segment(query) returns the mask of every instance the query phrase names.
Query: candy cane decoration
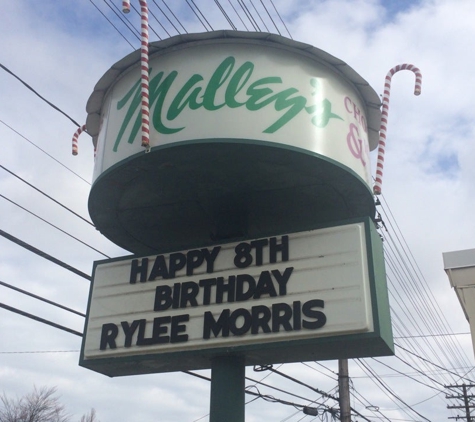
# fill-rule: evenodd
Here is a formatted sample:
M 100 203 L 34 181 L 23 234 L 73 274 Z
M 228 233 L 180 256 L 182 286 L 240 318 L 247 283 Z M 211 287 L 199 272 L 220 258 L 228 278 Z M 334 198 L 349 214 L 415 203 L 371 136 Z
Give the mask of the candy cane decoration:
M 74 134 L 72 140 L 72 155 L 76 156 L 77 154 L 78 156 L 78 138 L 81 133 L 86 130 L 86 125 L 82 125 L 82 126 L 78 128 L 76 132 Z
M 388 120 L 388 115 L 391 81 L 393 74 L 402 70 L 409 70 L 415 73 L 415 82 L 414 95 L 418 96 L 421 92 L 422 74 L 418 68 L 411 64 L 402 64 L 391 69 L 386 76 L 384 92 L 382 103 L 382 115 L 380 129 L 376 175 L 376 181 L 373 190 L 374 194 L 377 195 L 381 194 L 382 181 L 384 161 L 384 157 L 386 142 L 386 135 Z
M 148 8 L 146 0 L 139 0 L 141 9 L 141 101 L 142 123 L 142 146 L 145 147 L 147 152 L 150 151 L 149 140 L 149 80 L 149 54 L 148 46 L 149 42 L 148 21 Z M 123 0 L 122 3 L 123 13 L 130 13 L 130 0 Z

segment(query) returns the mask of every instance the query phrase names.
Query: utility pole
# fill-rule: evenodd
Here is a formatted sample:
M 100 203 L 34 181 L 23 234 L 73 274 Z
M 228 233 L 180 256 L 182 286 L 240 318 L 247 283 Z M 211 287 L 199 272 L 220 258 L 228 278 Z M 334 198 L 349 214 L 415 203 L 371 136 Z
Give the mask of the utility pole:
M 340 415 L 340 422 L 351 422 L 351 414 L 350 399 L 349 386 L 348 363 L 348 359 L 339 359 L 339 369 L 338 373 L 339 393 Z
M 463 400 L 463 405 L 457 405 L 447 406 L 448 409 L 465 409 L 465 417 L 458 415 L 454 417 L 449 417 L 449 419 L 461 420 L 465 419 L 468 422 L 475 422 L 475 419 L 472 419 L 470 409 L 475 408 L 475 405 L 472 404 L 470 399 L 474 399 L 475 395 L 468 394 L 469 389 L 475 387 L 475 385 L 469 385 L 464 384 L 460 385 L 449 385 L 444 388 L 457 389 L 458 394 L 454 395 L 446 395 L 446 398 L 451 399 Z

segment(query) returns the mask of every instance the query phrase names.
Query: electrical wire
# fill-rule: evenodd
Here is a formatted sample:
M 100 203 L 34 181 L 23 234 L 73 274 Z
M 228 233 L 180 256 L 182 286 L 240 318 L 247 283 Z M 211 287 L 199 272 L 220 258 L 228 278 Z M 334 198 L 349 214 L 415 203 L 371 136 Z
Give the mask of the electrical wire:
M 84 278 L 89 281 L 92 281 L 92 277 L 79 270 L 40 250 L 27 243 L 22 241 L 14 236 L 9 234 L 4 231 L 0 229 L 0 236 L 1 236 L 20 246 L 57 265 L 71 272 Z
M 188 33 L 186 29 L 181 22 L 168 5 L 165 1 L 166 0 L 162 0 L 162 1 L 171 14 L 179 24 L 181 26 L 185 33 Z M 155 0 L 154 1 L 155 3 Z
M 77 331 L 73 330 L 69 328 L 53 322 L 29 313 L 10 306 L 0 302 L 0 307 L 11 312 L 16 313 L 25 317 L 32 319 L 36 321 L 53 327 L 70 333 L 81 337 L 84 335 Z
M 85 317 L 86 315 L 82 313 L 53 301 L 47 299 L 41 296 L 32 293 L 14 286 L 10 284 L 0 281 L 0 285 L 34 298 L 38 300 L 42 301 L 51 305 L 62 309 L 80 316 Z
M 431 421 L 422 415 L 411 406 L 409 405 L 398 395 L 390 388 L 375 374 L 373 370 L 360 359 L 356 359 L 365 369 L 365 370 L 373 375 L 373 380 L 382 386 L 382 388 L 390 394 L 395 399 L 400 402 L 405 406 L 427 422 L 431 422 Z M 399 408 L 401 409 L 405 411 L 405 409 Z
M 160 7 L 156 1 L 157 0 L 153 0 L 153 2 L 162 14 L 168 21 L 173 27 L 178 34 L 180 34 L 180 30 L 177 28 L 173 22 L 168 16 L 164 10 Z M 173 13 L 171 14 L 174 16 L 175 16 Z M 175 18 L 176 20 L 176 17 Z
M 51 107 L 62 114 L 66 117 L 73 123 L 78 127 L 82 126 L 78 123 L 66 113 L 58 107 L 49 101 L 44 97 L 41 95 L 21 78 L 2 64 L 0 62 L 0 67 L 15 78 L 22 83 L 25 87 L 36 95 Z
M 24 207 L 20 205 L 14 201 L 1 194 L 0 193 L 0 197 L 8 201 L 14 205 L 27 212 L 35 217 L 40 220 L 64 234 L 82 244 L 94 251 L 98 253 L 107 258 L 112 258 L 104 253 L 85 242 L 74 236 L 68 232 L 51 223 L 45 219 L 41 217 Z
M 135 47 L 133 45 L 123 34 L 114 24 L 102 11 L 93 1 L 94 0 L 89 0 L 90 2 L 96 9 L 107 21 L 119 34 L 131 47 L 134 51 L 135 49 Z M 79 127 L 82 125 L 78 125 Z
M 7 172 L 21 181 L 38 192 L 52 201 L 65 209 L 74 215 L 93 227 L 94 227 L 93 223 L 92 223 L 69 208 L 60 202 L 56 200 L 35 186 L 25 180 L 12 171 L 8 169 L 4 166 L 0 164 L 0 168 Z
M 267 8 L 264 3 L 263 0 L 260 0 L 260 2 L 265 10 L 270 19 L 272 23 L 276 29 L 279 35 L 281 35 L 281 33 L 278 28 L 268 9 Z
M 2 120 L 0 118 L 0 123 L 1 123 L 9 129 L 42 152 L 61 166 L 80 179 L 89 185 L 91 185 L 91 183 L 68 167 L 60 161 L 51 155 L 43 149 L 22 134 L 6 123 Z

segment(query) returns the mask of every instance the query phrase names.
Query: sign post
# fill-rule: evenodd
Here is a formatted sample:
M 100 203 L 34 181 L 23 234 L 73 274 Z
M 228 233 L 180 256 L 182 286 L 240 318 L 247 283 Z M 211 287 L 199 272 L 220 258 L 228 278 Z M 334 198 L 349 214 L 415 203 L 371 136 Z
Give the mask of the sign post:
M 211 364 L 211 386 L 210 409 L 210 422 L 245 422 L 245 362 L 243 358 L 238 356 L 220 356 L 212 359 Z

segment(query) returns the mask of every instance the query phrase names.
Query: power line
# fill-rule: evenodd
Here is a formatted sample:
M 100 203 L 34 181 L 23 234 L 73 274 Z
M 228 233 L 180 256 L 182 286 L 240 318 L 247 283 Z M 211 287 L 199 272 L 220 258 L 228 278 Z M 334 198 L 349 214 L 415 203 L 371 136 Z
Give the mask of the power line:
M 112 258 L 104 253 L 85 242 L 76 237 L 64 230 L 53 224 L 24 207 L 20 205 L 12 200 L 1 194 L 0 193 L 0 197 L 8 201 L 14 205 L 27 212 L 42 221 L 59 231 L 66 235 L 98 253 L 107 258 Z
M 20 310 L 14 307 L 12 307 L 3 303 L 0 303 L 0 308 L 2 308 L 34 320 L 53 327 L 70 333 L 81 337 L 84 335 L 77 331 L 73 330 L 69 328 L 53 322 L 37 316 Z
M 181 22 L 173 12 L 166 2 L 164 1 L 166 0 L 162 0 L 162 1 L 166 7 L 179 24 L 185 32 L 186 33 L 188 33 L 186 29 Z M 178 29 L 177 32 L 179 32 Z M 154 1 L 155 3 L 155 0 Z
M 416 357 L 436 367 L 452 374 L 458 377 L 460 377 L 460 375 L 456 373 L 451 371 L 448 369 L 436 364 L 425 358 L 411 351 L 396 343 L 395 342 L 395 346 Z M 462 377 L 458 379 L 465 379 L 471 382 L 471 383 L 475 383 L 473 380 L 465 377 Z M 471 370 L 475 369 L 473 366 L 470 366 Z
M 85 182 L 89 185 L 91 185 L 91 183 L 78 174 L 68 167 L 62 163 L 43 149 L 19 132 L 12 127 L 3 121 L 1 119 L 0 122 L 1 123 L 15 133 L 25 140 L 38 149 L 50 158 L 67 170 Z
M 93 1 L 94 0 L 89 0 L 90 2 L 96 9 L 108 22 L 119 34 L 132 48 L 134 50 L 136 49 L 132 44 L 123 34 L 114 24 L 102 11 Z M 79 127 L 82 125 L 78 125 Z
M 267 369 L 281 376 L 291 380 L 296 383 L 306 387 L 323 396 L 323 397 L 330 398 L 338 402 L 340 402 L 338 398 L 323 391 L 309 385 L 297 379 L 270 367 Z M 355 408 L 350 407 L 351 411 L 355 413 L 362 418 L 367 421 L 369 422 L 371 421 L 354 409 Z
M 85 317 L 86 315 L 82 313 L 70 308 L 52 301 L 45 298 L 41 296 L 36 295 L 32 293 L 9 284 L 2 281 L 0 281 L 0 285 L 16 291 L 28 296 L 32 297 L 36 299 L 57 307 L 80 316 Z
M 1 168 L 18 179 L 32 188 L 46 197 L 62 207 L 93 227 L 95 226 L 89 221 L 72 210 L 53 198 L 52 197 L 33 185 L 22 178 L 12 171 L 8 169 L 4 166 L 0 164 L 0 168 Z
M 16 244 L 36 254 L 41 257 L 46 259 L 66 269 L 71 272 L 84 278 L 89 281 L 93 281 L 91 277 L 83 272 L 46 253 L 11 235 L 0 229 L 0 236 L 2 236 Z
M 73 123 L 77 126 L 79 127 L 82 126 L 78 123 L 62 110 L 58 107 L 49 101 L 41 95 L 34 89 L 22 79 L 13 72 L 7 68 L 7 67 L 0 63 L 0 67 L 18 80 L 27 88 L 45 102 L 50 106 L 62 114 L 66 117 Z
M 431 422 L 431 421 L 422 415 L 412 407 L 409 405 L 398 395 L 390 388 L 374 373 L 372 369 L 367 366 L 361 359 L 357 359 L 357 360 L 366 370 L 367 371 L 373 375 L 373 380 L 379 383 L 385 391 L 386 390 L 392 396 L 403 404 L 409 409 L 410 409 L 420 417 L 424 419 L 426 421 Z

